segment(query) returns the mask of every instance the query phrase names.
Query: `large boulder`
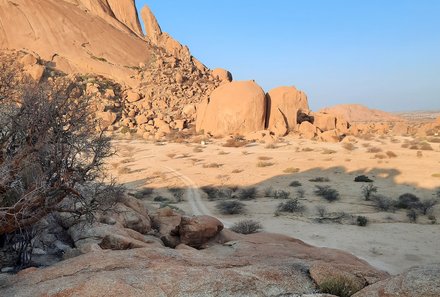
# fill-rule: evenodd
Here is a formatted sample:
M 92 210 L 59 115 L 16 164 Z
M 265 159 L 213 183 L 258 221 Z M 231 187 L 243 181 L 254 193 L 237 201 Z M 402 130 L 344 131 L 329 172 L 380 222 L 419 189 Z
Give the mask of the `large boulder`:
M 223 228 L 223 224 L 217 219 L 213 217 L 207 216 L 199 216 L 197 217 L 183 217 L 179 229 L 180 239 L 181 243 L 196 248 L 200 248 L 204 246 L 207 242 L 218 234 Z
M 314 113 L 313 115 L 314 119 L 313 124 L 322 131 L 327 131 L 336 129 L 336 117 L 335 115 L 322 112 L 318 113 Z
M 316 126 L 315 126 L 311 123 L 307 121 L 303 121 L 299 126 L 298 131 L 303 138 L 308 139 L 313 139 L 317 134 L 318 130 Z
M 152 219 L 153 225 L 157 232 L 159 237 L 163 241 L 166 246 L 174 248 L 180 243 L 179 234 L 179 226 L 182 220 L 182 215 L 174 211 L 168 207 L 160 209 L 153 215 L 152 214 Z
M 212 75 L 214 78 L 219 80 L 224 83 L 226 82 L 230 82 L 233 80 L 232 75 L 230 72 L 224 69 L 220 68 L 217 68 L 212 71 Z
M 264 91 L 253 81 L 236 81 L 222 85 L 213 91 L 208 102 L 200 105 L 197 110 L 197 115 L 196 130 L 217 135 L 244 134 L 261 130 L 264 130 L 265 122 L 266 98 Z
M 149 7 L 146 5 L 142 8 L 141 12 L 141 16 L 143 20 L 146 32 L 146 36 L 153 44 L 157 45 L 159 40 L 159 38 L 162 33 L 162 31 L 160 27 L 156 18 Z
M 408 271 L 404 273 L 376 283 L 367 287 L 356 294 L 352 297 L 423 297 L 436 297 L 440 296 L 440 264 L 433 264 L 425 266 L 412 268 Z
M 267 95 L 267 125 L 269 130 L 277 129 L 276 127 L 278 122 L 277 118 L 279 117 L 278 113 L 282 114 L 286 122 L 288 130 L 291 131 L 295 129 L 297 122 L 297 118 L 298 112 L 303 111 L 308 111 L 309 107 L 307 97 L 305 93 L 301 91 L 299 91 L 294 87 L 279 87 L 269 91 Z

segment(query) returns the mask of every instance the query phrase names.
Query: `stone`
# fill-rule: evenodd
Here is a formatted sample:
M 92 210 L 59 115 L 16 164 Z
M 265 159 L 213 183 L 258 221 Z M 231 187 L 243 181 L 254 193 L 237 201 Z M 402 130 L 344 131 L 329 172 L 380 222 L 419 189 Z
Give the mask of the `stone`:
M 285 136 L 288 132 L 289 131 L 289 127 L 287 121 L 287 119 L 280 109 L 278 109 L 278 110 L 272 113 L 271 116 L 272 121 L 269 129 L 272 132 L 277 136 L 281 137 Z
M 391 130 L 391 133 L 394 135 L 400 136 L 404 136 L 409 134 L 409 128 L 410 128 L 409 124 L 408 124 L 404 122 L 397 122 Z
M 132 91 L 131 90 L 126 93 L 126 100 L 131 103 L 139 101 L 141 98 L 141 97 L 138 92 Z
M 313 115 L 314 119 L 313 124 L 323 132 L 336 129 L 336 116 L 335 116 L 331 114 L 323 113 L 314 113 Z
M 158 133 L 163 133 L 167 134 L 171 132 L 171 130 L 169 124 L 163 120 L 157 119 L 154 121 L 154 125 L 157 129 L 158 127 Z
M 200 248 L 204 246 L 207 242 L 218 234 L 223 228 L 223 224 L 217 219 L 213 217 L 207 216 L 198 216 L 196 217 L 183 217 L 179 226 L 180 242 L 189 246 L 196 248 Z
M 141 16 L 143 20 L 145 27 L 146 32 L 146 36 L 153 44 L 157 45 L 159 41 L 160 36 L 162 35 L 162 31 L 156 18 L 149 7 L 145 4 L 141 11 Z
M 228 71 L 224 69 L 220 68 L 217 68 L 212 71 L 212 75 L 214 78 L 219 80 L 224 83 L 227 82 L 231 82 L 233 79 L 232 74 Z
M 333 129 L 335 130 L 330 130 L 323 132 L 320 134 L 319 135 L 320 140 L 324 142 L 327 142 L 336 143 L 340 141 L 340 138 L 338 133 L 337 130 Z
M 308 139 L 313 139 L 317 134 L 317 129 L 312 123 L 305 121 L 301 123 L 298 129 L 298 131 L 303 138 Z
M 116 234 L 109 234 L 104 237 L 99 245 L 102 249 L 121 250 L 125 250 L 129 249 L 138 248 L 148 247 L 150 245 L 149 244 L 141 241 L 135 240 L 135 239 Z
M 210 100 L 198 105 L 197 112 L 196 131 L 202 131 L 216 135 L 245 134 L 261 130 L 264 130 L 265 122 L 266 98 L 264 91 L 253 81 L 234 81 L 230 83 L 221 85 L 211 93 Z
M 190 116 L 196 113 L 196 106 L 193 104 L 188 104 L 187 106 L 186 104 L 182 110 L 182 113 L 187 116 Z
M 105 112 L 98 112 L 97 111 L 96 116 L 99 121 L 99 125 L 103 128 L 107 128 L 115 123 L 115 122 L 117 118 L 117 114 L 109 111 Z
M 26 67 L 26 71 L 30 76 L 32 79 L 38 82 L 41 81 L 42 78 L 44 74 L 46 68 L 44 66 L 37 64 L 36 64 Z
M 301 91 L 299 91 L 294 87 L 279 87 L 269 91 L 267 95 L 267 125 L 268 129 L 272 131 L 276 122 L 277 122 L 278 112 L 281 112 L 284 118 L 287 125 L 288 131 L 293 131 L 295 128 L 298 121 L 297 120 L 298 113 L 303 112 L 307 112 L 309 108 L 307 97 L 305 93 Z
M 148 118 L 145 114 L 141 114 L 135 117 L 135 119 L 137 124 L 139 125 L 148 123 L 149 119 Z
M 440 264 L 430 264 L 430 265 L 414 267 L 401 274 L 375 283 L 365 288 L 352 297 L 414 297 L 418 296 L 429 297 L 436 297 L 440 296 L 440 285 L 439 281 L 440 277 Z
M 26 54 L 20 59 L 20 63 L 24 66 L 29 66 L 37 64 L 37 59 L 34 55 L 30 54 Z
M 182 220 L 182 216 L 168 207 L 160 209 L 152 216 L 152 221 L 153 225 L 158 232 L 161 239 L 166 246 L 173 248 L 180 244 L 179 233 L 179 226 Z

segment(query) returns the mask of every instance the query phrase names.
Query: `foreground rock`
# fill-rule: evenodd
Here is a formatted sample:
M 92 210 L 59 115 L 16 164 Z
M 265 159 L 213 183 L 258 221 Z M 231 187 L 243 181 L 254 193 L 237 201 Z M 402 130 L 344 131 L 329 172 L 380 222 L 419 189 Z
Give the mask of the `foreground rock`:
M 236 81 L 222 85 L 214 90 L 211 95 L 208 102 L 205 102 L 199 105 L 197 115 L 196 130 L 217 135 L 244 134 L 261 130 L 264 130 L 265 124 L 266 99 L 264 91 L 253 81 Z
M 312 265 L 327 264 L 349 275 L 363 280 L 367 284 L 384 279 L 387 274 L 374 269 L 365 262 L 349 254 L 331 249 L 312 247 L 298 240 L 279 235 L 267 234 L 258 234 L 246 236 L 238 235 L 228 231 L 223 231 L 212 244 L 210 248 L 201 251 L 184 248 L 177 250 L 167 248 L 149 247 L 123 251 L 98 251 L 67 260 L 52 267 L 41 269 L 31 269 L 23 271 L 16 276 L 10 276 L 0 282 L 0 291 L 2 296 L 40 297 L 69 296 L 78 296 L 87 297 L 104 295 L 108 297 L 125 296 L 278 296 L 282 295 L 301 296 L 317 292 L 316 283 L 307 273 Z
M 426 266 L 413 268 L 403 274 L 386 279 L 366 288 L 353 296 L 355 297 L 431 297 L 436 297 L 440 296 L 440 264 L 433 264 Z

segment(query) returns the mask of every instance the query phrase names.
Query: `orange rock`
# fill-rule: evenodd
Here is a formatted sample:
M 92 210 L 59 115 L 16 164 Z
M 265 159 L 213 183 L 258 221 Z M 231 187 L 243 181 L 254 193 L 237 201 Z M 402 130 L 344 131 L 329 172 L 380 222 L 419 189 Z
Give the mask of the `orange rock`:
M 336 129 L 336 116 L 331 114 L 319 112 L 320 113 L 313 113 L 313 115 L 314 119 L 313 124 L 322 131 L 327 131 Z
M 212 71 L 212 76 L 217 79 L 221 81 L 222 82 L 230 82 L 233 80 L 232 75 L 230 72 L 224 69 L 220 68 L 217 68 Z

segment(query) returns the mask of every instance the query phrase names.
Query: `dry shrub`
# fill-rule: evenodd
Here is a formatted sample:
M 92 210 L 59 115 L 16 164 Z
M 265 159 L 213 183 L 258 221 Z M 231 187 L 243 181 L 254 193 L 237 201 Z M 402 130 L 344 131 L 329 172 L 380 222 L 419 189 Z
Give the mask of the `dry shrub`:
M 287 173 L 297 173 L 301 170 L 298 168 L 290 167 L 288 168 L 287 168 L 282 172 Z
M 252 220 L 243 220 L 234 224 L 230 229 L 235 232 L 237 233 L 244 234 L 251 234 L 259 232 L 262 228 L 262 226 L 260 222 Z
M 387 151 L 386 154 L 389 158 L 396 158 L 397 156 L 397 154 L 391 151 Z
M 273 162 L 269 162 L 261 161 L 257 163 L 257 167 L 266 167 L 273 166 L 274 164 Z
M 250 141 L 245 140 L 244 136 L 235 136 L 232 138 L 228 139 L 224 145 L 222 146 L 227 147 L 236 147 L 234 148 L 242 147 L 246 146 L 249 142 Z
M 335 154 L 336 152 L 337 151 L 333 150 L 325 148 L 324 150 L 323 148 L 322 154 L 328 154 L 326 155 L 331 154 Z
M 382 149 L 378 147 L 369 147 L 367 150 L 368 153 L 377 153 L 382 152 Z
M 352 151 L 358 148 L 352 143 L 345 143 L 341 146 L 343 146 L 343 148 L 349 151 Z

